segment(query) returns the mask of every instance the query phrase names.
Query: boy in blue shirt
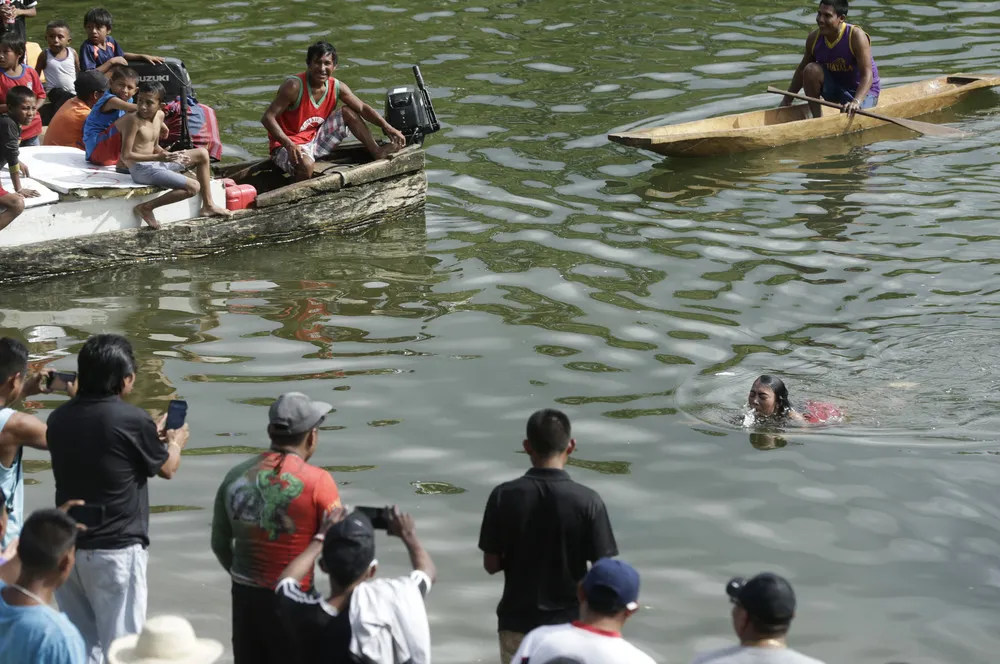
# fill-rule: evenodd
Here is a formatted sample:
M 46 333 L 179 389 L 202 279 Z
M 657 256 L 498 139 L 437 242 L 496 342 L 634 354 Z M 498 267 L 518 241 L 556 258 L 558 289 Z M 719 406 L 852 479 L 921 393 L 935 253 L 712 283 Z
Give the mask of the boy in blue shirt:
M 152 64 L 159 64 L 163 62 L 163 58 L 149 55 L 125 52 L 113 37 L 109 34 L 112 28 L 113 20 L 110 12 L 102 8 L 92 8 L 86 14 L 84 20 L 85 30 L 88 36 L 88 40 L 81 45 L 79 54 L 81 71 L 96 69 L 107 75 L 111 69 L 118 66 L 128 67 L 128 60 L 145 60 Z
M 135 111 L 136 107 L 132 98 L 137 88 L 138 74 L 129 67 L 116 67 L 111 75 L 109 89 L 93 106 L 84 124 L 83 137 L 87 161 L 99 165 L 113 165 L 117 163 L 121 152 L 121 135 L 115 125 L 116 121 L 128 112 Z
M 47 664 L 85 664 L 87 657 L 84 641 L 79 631 L 64 614 L 51 608 L 55 592 L 72 573 L 75 561 L 76 522 L 65 513 L 55 508 L 35 511 L 24 524 L 18 547 L 21 570 L 16 582 L 8 585 L 0 581 L 0 664 L 42 663 Z

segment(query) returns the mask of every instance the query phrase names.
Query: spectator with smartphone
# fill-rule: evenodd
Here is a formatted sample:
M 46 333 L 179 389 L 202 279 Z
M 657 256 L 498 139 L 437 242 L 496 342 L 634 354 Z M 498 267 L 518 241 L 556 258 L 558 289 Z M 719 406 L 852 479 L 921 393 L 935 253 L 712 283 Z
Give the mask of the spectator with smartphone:
M 508 664 L 526 634 L 537 627 L 571 622 L 579 616 L 577 585 L 587 572 L 587 563 L 617 555 L 618 551 L 605 505 L 595 491 L 573 481 L 563 468 L 576 447 L 568 416 L 556 409 L 543 409 L 532 414 L 527 423 L 526 437 L 522 445 L 533 466 L 524 476 L 496 486 L 487 501 L 478 546 L 484 552 L 483 565 L 489 575 L 504 572 L 504 591 L 497 609 L 501 662 Z
M 147 604 L 147 569 L 149 538 L 149 478 L 157 476 L 167 479 L 174 477 L 189 436 L 187 425 L 171 430 L 164 429 L 165 416 L 158 425 L 147 412 L 124 401 L 136 382 L 136 363 L 131 345 L 123 336 L 103 333 L 89 338 L 78 355 L 78 394 L 49 415 L 47 438 L 53 466 L 57 504 L 72 498 L 85 500 L 87 530 L 78 536 L 76 564 L 65 584 L 56 592 L 59 604 L 83 635 L 91 662 L 101 663 L 114 639 L 141 631 L 145 621 Z
M 436 578 L 436 570 L 432 560 L 417 538 L 413 517 L 394 506 L 388 512 L 386 532 L 402 540 L 410 556 L 412 571 L 406 576 L 387 579 L 375 579 L 377 568 L 374 527 L 365 512 L 358 510 L 348 513 L 343 509 L 335 510 L 302 553 L 282 573 L 276 591 L 280 615 L 293 637 L 290 642 L 298 647 L 296 664 L 363 661 L 372 664 L 424 664 L 430 662 L 430 631 L 424 601 Z M 316 592 L 303 592 L 299 585 L 312 571 L 318 558 L 322 570 L 329 576 L 330 593 L 326 600 Z
M 1 508 L 6 514 L 7 526 L 0 535 L 0 553 L 11 546 L 19 535 L 23 518 L 23 473 L 22 460 L 24 446 L 47 451 L 46 424 L 32 415 L 17 412 L 10 407 L 20 399 L 48 391 L 46 384 L 52 373 L 28 374 L 28 349 L 23 343 L 13 338 L 3 337 L 0 341 L 0 489 L 5 497 Z
M 70 575 L 74 566 L 77 525 L 63 510 L 46 509 L 33 512 L 25 523 L 18 547 L 20 571 L 16 581 L 8 584 L 0 580 L 0 664 L 83 664 L 87 661 L 84 641 L 79 631 L 65 615 L 52 608 L 54 594 Z
M 340 505 L 339 491 L 330 473 L 308 463 L 318 445 L 319 428 L 332 408 L 330 404 L 312 400 L 303 393 L 292 392 L 281 395 L 270 407 L 268 431 L 270 449 L 238 465 L 227 474 L 217 492 L 212 523 L 211 549 L 232 580 L 232 639 L 235 664 L 284 662 L 289 645 L 289 636 L 278 620 L 277 599 L 274 590 L 283 569 L 305 550 L 328 514 Z M 312 571 L 298 578 L 302 593 L 312 590 Z

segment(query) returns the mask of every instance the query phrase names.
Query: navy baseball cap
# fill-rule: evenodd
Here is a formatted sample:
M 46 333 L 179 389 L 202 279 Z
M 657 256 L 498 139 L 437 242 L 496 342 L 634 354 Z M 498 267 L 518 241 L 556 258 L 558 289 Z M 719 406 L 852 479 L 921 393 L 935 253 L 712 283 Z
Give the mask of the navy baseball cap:
M 637 610 L 640 581 L 638 572 L 629 564 L 621 560 L 609 558 L 603 558 L 595 562 L 582 581 L 583 591 L 589 605 L 601 613 L 615 613 L 624 609 Z
M 726 586 L 727 595 L 746 610 L 749 615 L 764 625 L 784 625 L 790 623 L 795 614 L 796 600 L 791 584 L 781 576 L 766 572 L 759 574 L 748 580 L 739 577 L 731 579 Z
M 375 533 L 370 520 L 363 512 L 353 511 L 342 520 L 332 525 L 325 534 L 322 553 L 322 559 L 328 575 L 343 589 L 358 579 L 368 570 L 375 558 Z

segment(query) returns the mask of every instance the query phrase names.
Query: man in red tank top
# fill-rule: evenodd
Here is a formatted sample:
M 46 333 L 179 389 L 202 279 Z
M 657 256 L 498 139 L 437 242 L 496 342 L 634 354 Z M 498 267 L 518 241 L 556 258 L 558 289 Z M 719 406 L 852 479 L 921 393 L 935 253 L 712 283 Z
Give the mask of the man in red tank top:
M 319 41 L 308 48 L 307 55 L 307 71 L 286 79 L 261 119 L 262 124 L 269 133 L 271 157 L 275 164 L 298 180 L 305 180 L 312 177 L 315 161 L 329 155 L 349 133 L 354 135 L 376 160 L 402 148 L 405 144 L 405 137 L 388 123 L 377 111 L 357 97 L 348 86 L 332 77 L 337 65 L 337 52 L 329 42 Z M 390 140 L 388 144 L 378 145 L 365 121 L 379 125 Z

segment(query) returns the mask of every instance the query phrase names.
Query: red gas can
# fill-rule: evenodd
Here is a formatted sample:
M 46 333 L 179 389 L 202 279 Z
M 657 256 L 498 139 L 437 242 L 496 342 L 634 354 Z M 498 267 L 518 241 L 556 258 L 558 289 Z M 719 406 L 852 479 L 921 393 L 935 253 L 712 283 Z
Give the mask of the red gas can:
M 235 185 L 226 188 L 226 207 L 230 210 L 240 210 L 248 208 L 255 200 L 257 195 L 256 189 L 251 185 Z
M 224 188 L 228 189 L 229 187 L 236 186 L 237 182 L 230 178 L 223 178 L 221 181 L 224 187 Z

